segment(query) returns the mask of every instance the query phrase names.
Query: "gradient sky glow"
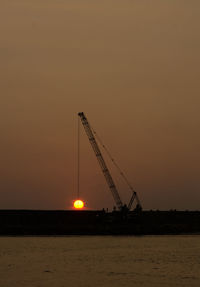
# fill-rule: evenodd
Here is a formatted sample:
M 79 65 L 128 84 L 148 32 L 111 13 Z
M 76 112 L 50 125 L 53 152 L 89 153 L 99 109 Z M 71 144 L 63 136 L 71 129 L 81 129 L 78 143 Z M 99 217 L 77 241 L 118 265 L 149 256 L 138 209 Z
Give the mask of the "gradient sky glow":
M 71 207 L 76 196 L 77 142 L 77 113 L 84 111 L 89 121 L 107 146 L 137 191 L 145 209 L 200 209 L 200 111 L 200 0 L 151 0 L 8 0 L 0 0 L 0 137 L 0 209 L 66 209 Z M 81 195 L 90 209 L 113 207 L 113 200 L 88 141 L 82 128 L 81 137 Z M 131 195 L 118 180 L 120 196 L 126 203 Z M 119 178 L 112 170 L 114 179 Z

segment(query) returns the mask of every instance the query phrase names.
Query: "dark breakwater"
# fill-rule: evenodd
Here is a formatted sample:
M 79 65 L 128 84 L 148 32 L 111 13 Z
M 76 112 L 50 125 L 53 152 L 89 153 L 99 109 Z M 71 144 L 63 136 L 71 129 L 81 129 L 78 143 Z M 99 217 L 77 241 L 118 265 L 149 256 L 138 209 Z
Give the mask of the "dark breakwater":
M 150 234 L 154 235 L 159 234 L 193 234 L 200 233 L 200 211 L 144 211 L 139 213 L 133 212 L 126 214 L 122 214 L 119 212 L 106 213 L 105 211 L 91 211 L 53 210 L 49 211 L 43 210 L 0 210 L 0 235 L 81 235 L 146 235 Z

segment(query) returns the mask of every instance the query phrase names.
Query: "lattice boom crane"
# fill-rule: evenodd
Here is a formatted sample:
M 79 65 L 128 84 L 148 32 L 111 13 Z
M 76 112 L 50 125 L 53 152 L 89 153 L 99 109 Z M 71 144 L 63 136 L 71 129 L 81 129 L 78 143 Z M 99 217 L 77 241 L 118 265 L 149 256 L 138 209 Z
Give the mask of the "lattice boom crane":
M 100 166 L 108 185 L 116 204 L 119 210 L 123 210 L 124 206 L 122 202 L 115 184 L 109 171 L 100 150 L 92 130 L 88 121 L 86 117 L 83 112 L 77 114 L 80 118 L 86 133 L 96 156 Z M 138 198 L 137 193 L 131 188 L 133 193 L 129 203 L 126 209 L 130 210 L 135 199 L 136 199 L 137 203 L 137 208 L 141 209 L 141 205 Z

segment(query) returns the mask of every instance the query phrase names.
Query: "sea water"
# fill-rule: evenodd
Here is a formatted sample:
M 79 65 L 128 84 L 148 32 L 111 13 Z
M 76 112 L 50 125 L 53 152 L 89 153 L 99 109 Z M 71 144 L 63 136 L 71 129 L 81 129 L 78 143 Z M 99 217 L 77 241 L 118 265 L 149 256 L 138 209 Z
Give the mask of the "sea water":
M 129 236 L 124 237 L 118 236 L 79 236 L 63 237 L 0 237 L 0 287 L 40 287 L 91 286 L 154 286 L 200 286 L 200 236 L 143 236 L 139 237 Z

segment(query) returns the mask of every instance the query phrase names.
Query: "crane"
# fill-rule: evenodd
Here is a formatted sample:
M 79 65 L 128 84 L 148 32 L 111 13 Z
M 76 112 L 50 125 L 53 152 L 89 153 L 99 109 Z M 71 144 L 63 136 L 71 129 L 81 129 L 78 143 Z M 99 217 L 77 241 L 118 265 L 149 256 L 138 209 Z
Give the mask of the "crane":
M 80 118 L 84 128 L 87 136 L 95 154 L 105 178 L 112 195 L 117 206 L 120 211 L 127 209 L 127 210 L 131 210 L 134 200 L 137 202 L 136 209 L 141 210 L 141 205 L 138 197 L 137 194 L 130 185 L 126 179 L 125 177 L 125 179 L 129 185 L 132 191 L 133 192 L 129 203 L 127 206 L 123 204 L 118 192 L 118 191 L 111 175 L 104 159 L 94 135 L 93 131 L 84 113 L 82 112 L 78 113 L 78 115 Z M 120 173 L 124 176 L 122 172 Z

